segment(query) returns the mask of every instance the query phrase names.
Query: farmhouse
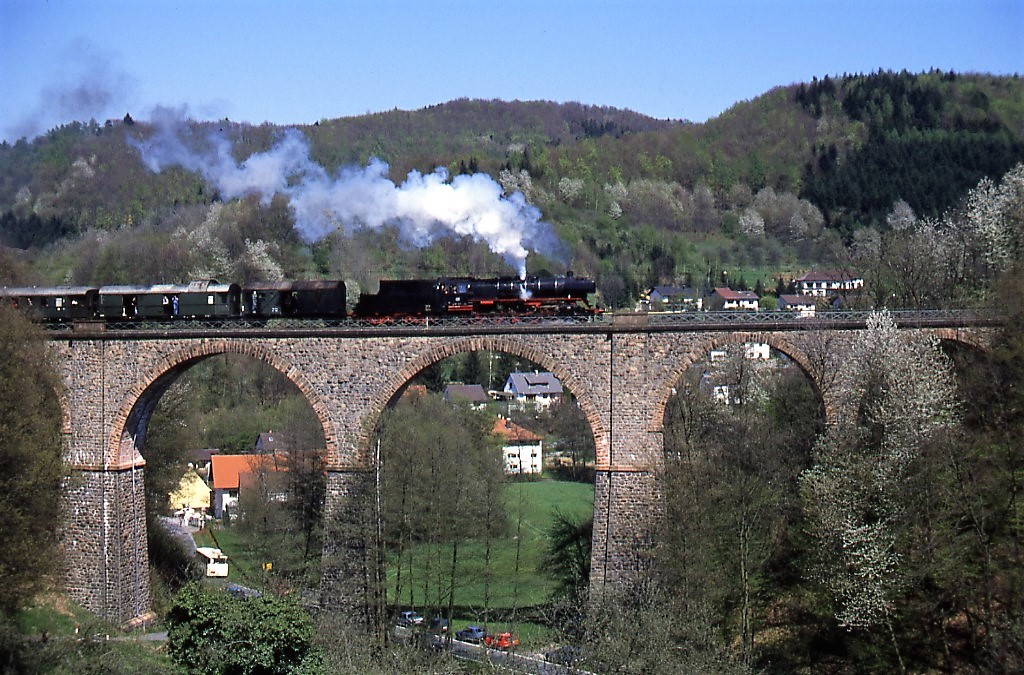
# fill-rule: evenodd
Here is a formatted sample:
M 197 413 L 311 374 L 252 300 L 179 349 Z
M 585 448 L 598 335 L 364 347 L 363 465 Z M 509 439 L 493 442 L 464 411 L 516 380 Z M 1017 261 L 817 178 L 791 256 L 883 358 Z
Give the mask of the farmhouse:
M 798 312 L 801 316 L 810 317 L 814 316 L 815 312 L 817 299 L 816 296 L 795 294 L 781 294 L 778 298 L 778 309 L 781 310 Z
M 703 307 L 703 299 L 697 289 L 687 286 L 654 286 L 648 294 L 646 303 L 642 302 L 641 308 L 654 312 L 663 311 L 700 311 Z
M 499 417 L 495 421 L 492 432 L 503 439 L 503 467 L 505 475 L 538 474 L 542 473 L 543 455 L 543 442 L 540 436 L 507 419 Z
M 752 310 L 757 311 L 759 308 L 759 298 L 755 292 L 751 291 L 737 291 L 727 288 L 714 288 L 714 290 L 709 301 L 710 308 L 715 311 L 728 310 Z
M 826 297 L 863 289 L 864 279 L 844 270 L 823 270 L 813 269 L 795 280 L 797 288 L 801 294 L 819 297 Z
M 203 479 L 197 473 L 194 467 L 190 464 L 188 468 L 182 476 L 174 490 L 169 495 L 169 506 L 172 511 L 176 511 L 189 508 L 204 511 L 211 506 L 211 489 Z
M 449 404 L 460 404 L 467 405 L 475 409 L 480 409 L 486 406 L 490 399 L 483 387 L 478 384 L 469 384 L 453 383 L 446 386 L 442 394 L 442 399 Z
M 229 513 L 237 508 L 241 491 L 247 487 L 252 489 L 259 476 L 286 470 L 286 462 L 284 456 L 271 454 L 243 454 L 241 455 L 214 455 L 211 459 L 211 467 L 213 486 L 213 505 L 215 518 L 223 518 L 226 509 Z

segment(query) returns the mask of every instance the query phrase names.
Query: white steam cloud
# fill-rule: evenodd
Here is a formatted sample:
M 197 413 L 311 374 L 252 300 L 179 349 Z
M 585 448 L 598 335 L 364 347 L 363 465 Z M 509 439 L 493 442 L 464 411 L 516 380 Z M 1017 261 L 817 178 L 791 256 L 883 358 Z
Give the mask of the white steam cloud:
M 129 140 L 140 152 L 146 166 L 156 172 L 175 165 L 199 173 L 227 199 L 256 194 L 267 204 L 276 193 L 288 196 L 298 231 L 304 240 L 311 243 L 340 228 L 348 233 L 361 228 L 379 228 L 390 225 L 399 228 L 402 240 L 420 248 L 443 236 L 467 236 L 483 242 L 525 278 L 526 259 L 530 250 L 561 258 L 564 247 L 537 208 L 527 203 L 521 192 L 503 196 L 501 185 L 485 174 L 460 175 L 450 179 L 443 167 L 425 175 L 413 170 L 399 186 L 387 178 L 388 165 L 374 158 L 366 167 L 342 169 L 333 175 L 310 158 L 308 140 L 296 129 L 288 129 L 269 151 L 252 155 L 240 163 L 233 158 L 231 141 L 213 134 L 202 139 L 191 138 L 188 126 L 181 123 L 180 114 L 165 108 L 152 114 L 157 133 L 144 141 Z

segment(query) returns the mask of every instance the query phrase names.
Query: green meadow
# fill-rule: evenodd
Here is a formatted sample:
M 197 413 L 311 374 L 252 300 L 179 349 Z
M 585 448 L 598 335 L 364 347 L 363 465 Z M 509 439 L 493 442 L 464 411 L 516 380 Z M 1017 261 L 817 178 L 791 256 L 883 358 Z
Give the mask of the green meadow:
M 549 600 L 556 587 L 556 581 L 544 568 L 543 560 L 548 544 L 547 534 L 555 513 L 559 512 L 575 520 L 591 518 L 593 511 L 594 488 L 589 484 L 545 480 L 536 482 L 509 483 L 504 486 L 508 526 L 505 536 L 487 543 L 481 537 L 459 544 L 454 579 L 454 605 L 459 608 L 458 614 L 480 614 L 486 608 L 507 611 L 541 604 Z M 411 556 L 403 556 L 401 576 L 401 594 L 396 594 L 399 572 L 396 557 L 389 557 L 387 572 L 388 604 L 418 608 L 447 606 L 452 576 L 452 544 L 420 544 L 413 548 Z M 471 531 L 475 524 L 468 522 L 464 525 Z

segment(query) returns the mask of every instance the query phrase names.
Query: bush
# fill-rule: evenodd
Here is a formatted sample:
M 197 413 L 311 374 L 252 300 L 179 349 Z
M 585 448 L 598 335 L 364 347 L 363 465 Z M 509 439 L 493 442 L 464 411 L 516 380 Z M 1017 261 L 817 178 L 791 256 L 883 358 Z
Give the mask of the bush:
M 316 672 L 320 670 L 321 653 L 313 645 L 313 623 L 311 617 L 294 602 L 266 595 L 249 599 L 239 599 L 206 590 L 197 584 L 190 584 L 180 592 L 168 616 L 168 652 L 175 662 L 192 672 L 217 673 L 277 673 Z

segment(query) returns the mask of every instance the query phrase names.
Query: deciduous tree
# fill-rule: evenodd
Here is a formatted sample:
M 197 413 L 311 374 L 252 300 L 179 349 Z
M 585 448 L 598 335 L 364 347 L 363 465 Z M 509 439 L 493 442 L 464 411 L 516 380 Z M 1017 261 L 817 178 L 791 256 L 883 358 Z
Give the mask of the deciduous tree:
M 883 626 L 891 633 L 896 600 L 905 583 L 904 554 L 900 546 L 909 501 L 914 498 L 908 489 L 910 470 L 927 442 L 954 427 L 954 388 L 950 366 L 934 341 L 899 332 L 891 317 L 885 312 L 873 314 L 846 364 L 850 374 L 841 412 L 815 447 L 815 464 L 800 476 L 810 533 L 816 545 L 815 577 L 827 588 L 835 603 L 836 620 L 849 629 Z
M 54 571 L 58 557 L 56 549 L 56 530 L 59 522 L 62 482 L 65 474 L 62 459 L 61 417 L 59 399 L 61 385 L 50 362 L 48 348 L 42 335 L 22 314 L 7 306 L 0 305 L 0 468 L 0 511 L 3 515 L 3 544 L 0 548 L 0 611 L 10 613 L 22 606 L 46 583 L 47 575 Z
M 401 401 L 383 417 L 380 425 L 381 513 L 385 541 L 395 550 L 398 560 L 393 591 L 389 594 L 394 600 L 414 604 L 413 578 L 421 585 L 420 596 L 436 607 L 451 605 L 457 579 L 458 544 L 470 538 L 484 536 L 489 530 L 503 527 L 506 519 L 492 501 L 500 497 L 501 455 L 484 417 L 473 412 L 448 405 L 437 394 L 428 394 L 412 400 Z M 420 548 L 419 567 L 409 554 L 414 543 L 428 544 Z M 448 544 L 450 557 L 442 562 L 440 544 Z

